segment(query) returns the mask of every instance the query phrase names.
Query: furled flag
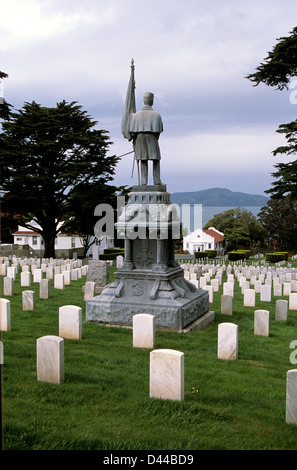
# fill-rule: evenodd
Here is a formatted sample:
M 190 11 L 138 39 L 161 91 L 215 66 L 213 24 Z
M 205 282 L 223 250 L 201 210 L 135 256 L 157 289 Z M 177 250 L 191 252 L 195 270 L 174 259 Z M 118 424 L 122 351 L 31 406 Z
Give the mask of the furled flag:
M 134 71 L 135 67 L 134 65 L 134 61 L 132 58 L 131 65 L 131 73 L 127 91 L 125 103 L 124 112 L 122 119 L 121 127 L 121 131 L 124 137 L 130 141 L 132 140 L 129 130 L 130 115 L 136 112 L 135 97 L 135 88 Z

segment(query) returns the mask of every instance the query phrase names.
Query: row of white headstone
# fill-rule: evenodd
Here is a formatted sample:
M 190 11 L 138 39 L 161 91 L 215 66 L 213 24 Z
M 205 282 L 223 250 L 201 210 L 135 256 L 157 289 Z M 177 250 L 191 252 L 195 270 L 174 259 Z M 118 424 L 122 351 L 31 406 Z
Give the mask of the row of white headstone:
M 201 265 L 188 263 L 181 266 L 184 268 L 184 277 L 197 287 L 208 291 L 209 295 L 209 302 L 213 304 L 214 293 L 219 292 L 219 289 L 222 284 L 222 277 L 225 270 L 227 275 L 227 281 L 223 283 L 223 295 L 229 295 L 234 297 L 234 293 L 235 279 L 237 279 L 243 295 L 244 306 L 254 307 L 256 300 L 256 294 L 260 293 L 260 301 L 271 302 L 272 296 L 272 292 L 274 297 L 283 296 L 288 296 L 289 300 L 289 309 L 294 310 L 297 308 L 297 273 L 295 268 L 277 268 L 269 270 L 267 267 L 235 267 L 223 265 Z M 197 280 L 197 272 L 203 272 L 201 277 Z M 234 268 L 234 274 L 231 273 Z M 250 286 L 254 286 L 253 290 Z
M 49 276 L 43 279 L 43 273 L 41 269 L 37 269 L 34 271 L 33 280 L 34 283 L 38 283 L 40 287 L 40 297 L 45 299 L 49 297 L 50 280 L 53 279 L 54 281 L 54 289 L 64 289 L 65 285 L 70 285 L 72 281 L 75 281 L 79 279 L 83 276 L 86 276 L 88 271 L 88 266 L 86 265 L 80 268 L 75 268 L 70 270 L 64 269 L 61 273 L 57 273 Z M 14 290 L 14 282 L 16 278 L 16 272 L 14 275 L 8 276 L 3 277 L 3 296 L 13 296 Z M 25 271 L 20 273 L 20 281 L 21 287 L 30 287 L 32 284 L 32 276 L 29 271 Z M 51 272 L 54 270 L 50 267 Z

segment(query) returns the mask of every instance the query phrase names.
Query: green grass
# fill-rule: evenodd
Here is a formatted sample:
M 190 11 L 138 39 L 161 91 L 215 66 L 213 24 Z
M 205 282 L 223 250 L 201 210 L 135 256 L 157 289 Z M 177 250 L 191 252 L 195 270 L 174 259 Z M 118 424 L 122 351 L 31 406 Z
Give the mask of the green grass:
M 297 312 L 290 311 L 287 322 L 274 321 L 276 297 L 271 303 L 260 302 L 258 293 L 256 308 L 243 308 L 243 295 L 236 284 L 233 316 L 220 315 L 220 298 L 223 290 L 215 294 L 211 310 L 215 311 L 215 321 L 204 330 L 186 333 L 156 331 L 156 349 L 169 348 L 184 352 L 185 372 L 185 394 L 183 402 L 149 398 L 149 350 L 132 347 L 132 329 L 83 322 L 83 340 L 65 340 L 65 382 L 59 386 L 37 381 L 36 368 L 36 339 L 45 335 L 58 335 L 58 306 L 69 304 L 81 306 L 85 317 L 85 307 L 82 290 L 86 278 L 73 282 L 62 291 L 51 288 L 51 299 L 45 300 L 39 299 L 38 284 L 33 284 L 30 288 L 36 290 L 36 307 L 34 312 L 21 311 L 21 289 L 18 278 L 15 283 L 15 294 L 8 298 L 11 302 L 11 331 L 1 333 L 4 347 L 3 397 L 4 450 L 136 450 L 297 449 L 297 426 L 285 423 L 286 391 L 286 372 L 296 367 L 290 363 L 290 341 L 297 339 Z M 237 361 L 224 361 L 217 359 L 217 330 L 220 322 L 233 322 L 239 325 L 239 355 Z M 253 332 L 254 311 L 258 308 L 270 309 L 270 337 L 255 336 Z

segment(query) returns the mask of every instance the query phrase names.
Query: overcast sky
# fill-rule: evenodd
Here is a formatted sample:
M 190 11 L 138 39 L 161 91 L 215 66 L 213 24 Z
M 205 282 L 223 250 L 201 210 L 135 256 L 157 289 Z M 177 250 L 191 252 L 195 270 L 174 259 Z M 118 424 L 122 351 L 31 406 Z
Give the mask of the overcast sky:
M 160 138 L 161 155 L 161 177 L 169 192 L 192 191 L 218 187 L 260 195 L 271 187 L 273 167 L 280 159 L 271 153 L 276 147 L 285 143 L 284 137 L 276 133 L 279 124 L 295 120 L 297 107 L 290 99 L 291 90 L 281 92 L 264 85 L 254 87 L 244 76 L 253 72 L 277 43 L 277 38 L 287 36 L 297 24 L 297 0 L 34 0 L 0 0 L 1 61 L 0 70 L 10 74 L 4 82 L 4 98 L 19 110 L 25 102 L 35 101 L 45 106 L 55 106 L 58 101 L 76 101 L 98 122 L 97 128 L 108 130 L 112 143 L 109 153 L 119 155 L 132 150 L 131 145 L 121 134 L 121 120 L 130 71 L 131 58 L 135 60 L 136 95 L 137 109 L 143 106 L 142 96 L 145 91 L 152 91 L 155 95 L 154 108 L 163 116 L 164 131 Z M 131 180 L 132 155 L 124 156 L 117 167 L 115 184 L 137 185 L 136 173 Z

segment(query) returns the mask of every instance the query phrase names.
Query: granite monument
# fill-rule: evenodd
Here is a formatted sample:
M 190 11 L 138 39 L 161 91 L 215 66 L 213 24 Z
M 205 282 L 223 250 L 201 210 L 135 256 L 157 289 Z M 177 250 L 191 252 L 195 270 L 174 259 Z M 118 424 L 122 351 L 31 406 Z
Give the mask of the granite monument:
M 134 156 L 138 171 L 138 183 L 128 195 L 128 200 L 117 220 L 116 227 L 118 237 L 124 238 L 125 254 L 123 263 L 114 276 L 115 280 L 104 288 L 99 296 L 86 300 L 86 320 L 119 325 L 133 325 L 133 315 L 143 313 L 155 315 L 155 327 L 182 330 L 195 322 L 200 318 L 209 314 L 209 295 L 207 291 L 197 288 L 189 281 L 185 279 L 183 269 L 177 265 L 174 255 L 174 239 L 180 236 L 180 221 L 178 207 L 172 204 L 165 184 L 161 183 L 160 172 L 161 154 L 159 144 L 159 137 L 164 128 L 161 116 L 152 108 L 154 95 L 150 92 L 144 94 L 144 107 L 136 113 L 135 98 L 134 62 L 132 60 L 130 77 L 121 128 L 124 138 L 133 142 Z M 153 184 L 148 184 L 148 161 L 152 161 L 153 169 Z

